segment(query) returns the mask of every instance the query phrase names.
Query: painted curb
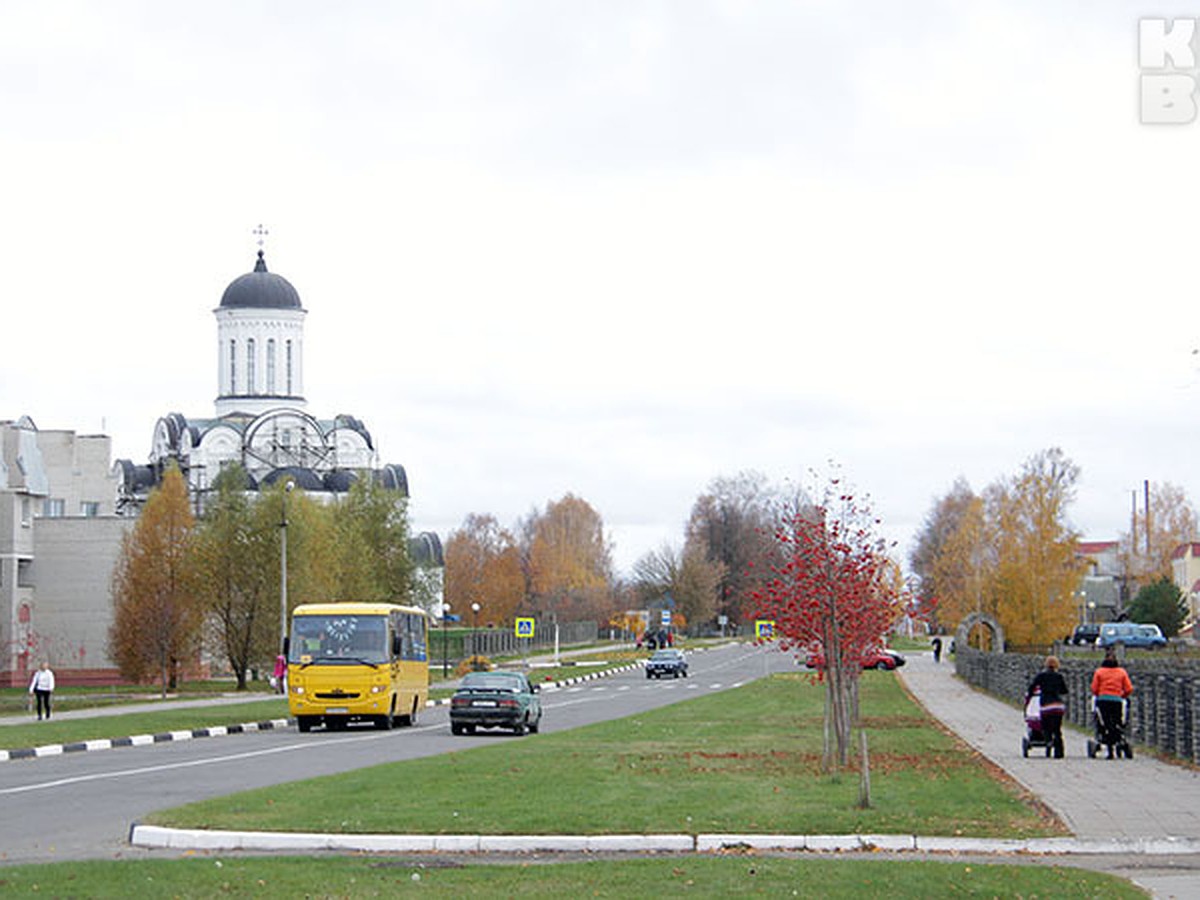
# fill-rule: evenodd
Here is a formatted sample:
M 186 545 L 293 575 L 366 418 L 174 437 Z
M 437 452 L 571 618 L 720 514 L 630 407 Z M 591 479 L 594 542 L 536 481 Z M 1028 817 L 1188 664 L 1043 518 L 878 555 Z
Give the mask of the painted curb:
M 778 850 L 820 853 L 833 853 L 877 850 L 942 854 L 1015 855 L 1131 855 L 1168 856 L 1200 853 L 1200 839 L 1171 837 L 1158 839 L 1085 839 L 1073 838 L 997 839 L 904 835 L 764 835 L 760 834 L 544 835 L 411 835 L 246 832 L 168 828 L 135 824 L 130 829 L 129 844 L 149 849 L 295 851 L 336 850 L 350 852 L 460 852 L 483 853 L 545 852 L 633 852 L 714 853 L 753 850 Z

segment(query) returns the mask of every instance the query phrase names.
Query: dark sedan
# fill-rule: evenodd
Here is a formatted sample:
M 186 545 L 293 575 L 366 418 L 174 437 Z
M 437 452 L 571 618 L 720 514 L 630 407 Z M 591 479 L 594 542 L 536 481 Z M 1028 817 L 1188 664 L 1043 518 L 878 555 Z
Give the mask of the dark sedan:
M 468 673 L 451 699 L 450 716 L 451 730 L 454 735 L 474 733 L 477 728 L 503 728 L 511 730 L 519 736 L 528 731 L 535 734 L 539 729 L 542 712 L 537 686 L 531 684 L 523 673 L 502 671 Z
M 668 675 L 675 678 L 688 676 L 688 665 L 685 655 L 681 650 L 671 649 L 663 649 L 655 652 L 646 663 L 645 669 L 647 678 L 661 678 Z

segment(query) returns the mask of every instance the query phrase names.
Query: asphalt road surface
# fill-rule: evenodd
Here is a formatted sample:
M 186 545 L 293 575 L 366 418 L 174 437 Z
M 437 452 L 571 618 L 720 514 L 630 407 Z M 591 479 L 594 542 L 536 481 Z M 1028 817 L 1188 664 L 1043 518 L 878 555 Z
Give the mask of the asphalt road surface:
M 130 825 L 152 811 L 245 790 L 401 760 L 429 756 L 515 738 L 503 731 L 456 737 L 449 733 L 447 706 L 426 709 L 417 726 L 390 731 L 360 730 L 298 734 L 294 728 L 0 763 L 0 864 L 147 855 L 126 844 Z M 796 670 L 792 656 L 744 645 L 728 645 L 689 654 L 690 678 L 649 681 L 640 669 L 542 693 L 544 734 L 627 716 L 708 693 L 740 686 L 775 671 Z

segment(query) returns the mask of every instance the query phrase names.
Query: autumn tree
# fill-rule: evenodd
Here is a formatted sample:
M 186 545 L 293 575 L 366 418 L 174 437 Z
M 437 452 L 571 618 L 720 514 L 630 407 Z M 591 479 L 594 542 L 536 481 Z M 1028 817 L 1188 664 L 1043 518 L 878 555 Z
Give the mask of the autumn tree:
M 953 629 L 970 612 L 983 612 L 994 616 L 996 612 L 994 597 L 990 593 L 995 567 L 995 549 L 985 516 L 985 506 L 982 498 L 972 494 L 955 516 L 952 524 L 948 522 L 946 534 L 939 541 L 929 566 L 929 574 L 936 593 L 938 623 Z M 922 592 L 929 589 L 922 577 Z
M 860 502 L 834 478 L 830 478 L 818 504 L 799 496 L 780 504 L 772 536 L 776 547 L 764 558 L 768 575 L 755 595 L 758 617 L 775 621 L 775 632 L 783 648 L 802 655 L 815 650 L 823 654 L 826 697 L 825 767 L 832 763 L 835 747 L 837 763 L 848 764 L 858 684 L 867 652 L 879 646 L 907 601 L 897 590 L 896 580 L 888 576 L 887 543 L 875 534 L 878 523 L 865 503 Z
M 914 544 L 909 557 L 910 569 L 919 580 L 918 597 L 927 607 L 939 602 L 944 610 L 945 597 L 950 594 L 961 595 L 962 577 L 946 572 L 950 580 L 944 585 L 940 580 L 939 564 L 943 564 L 946 547 L 956 536 L 965 517 L 979 514 L 979 500 L 964 478 L 958 477 L 946 495 L 936 500 L 933 507 L 926 516 L 914 539 Z M 951 609 L 951 615 L 957 614 L 957 610 Z M 962 535 L 957 535 L 960 543 Z
M 1169 638 L 1178 634 L 1185 622 L 1189 611 L 1187 602 L 1183 593 L 1170 578 L 1162 577 L 1141 588 L 1129 607 L 1129 615 L 1132 620 L 1139 623 L 1152 623 L 1158 625 L 1164 636 Z
M 694 502 L 686 529 L 686 544 L 705 548 L 706 557 L 721 573 L 715 612 L 727 615 L 733 623 L 742 620 L 752 605 L 751 598 L 760 569 L 755 569 L 751 563 L 763 560 L 772 547 L 771 535 L 773 527 L 771 507 L 778 497 L 768 486 L 765 476 L 756 472 L 743 472 L 734 477 L 714 479 L 703 494 Z
M 1149 484 L 1149 516 L 1145 509 L 1135 509 L 1132 519 L 1130 532 L 1122 533 L 1119 539 L 1119 557 L 1124 571 L 1134 585 L 1148 585 L 1160 578 L 1172 576 L 1172 555 L 1180 545 L 1195 540 L 1197 535 L 1197 511 L 1182 488 L 1169 482 Z
M 995 613 L 1010 642 L 1017 645 L 1047 644 L 1070 630 L 1077 618 L 1075 592 L 1087 566 L 1077 554 L 1078 535 L 1069 524 L 1066 511 L 1073 499 L 1080 469 L 1056 447 L 1038 453 L 1028 459 L 1015 477 L 997 483 L 987 492 L 986 501 L 996 540 L 996 565 L 994 573 Z
M 245 690 L 249 670 L 271 658 L 277 650 L 280 625 L 277 548 L 279 540 L 278 527 L 255 520 L 251 497 L 246 490 L 247 474 L 239 465 L 224 470 L 218 477 L 203 521 L 198 528 L 194 549 L 198 577 L 197 590 L 207 612 L 212 645 L 227 661 L 236 678 L 238 690 Z
M 341 598 L 352 598 L 358 600 L 409 603 L 411 599 L 415 566 L 411 558 L 406 499 L 400 493 L 383 487 L 365 474 L 352 483 L 348 492 L 328 509 L 336 548 L 336 595 Z
M 198 594 L 196 570 L 191 554 L 194 524 L 186 484 L 176 466 L 167 467 L 160 486 L 152 492 L 135 527 L 125 535 L 114 570 L 111 590 L 115 615 L 109 631 L 109 652 L 124 677 L 137 682 L 157 675 L 163 696 L 174 681 L 179 664 L 192 658 L 198 648 L 204 610 Z
M 469 514 L 461 527 L 448 536 L 445 549 L 445 577 L 444 598 L 451 608 L 460 612 L 470 609 L 473 603 L 479 603 L 488 620 L 505 624 L 510 624 L 524 598 L 525 586 L 520 553 L 514 536 L 491 515 Z
M 633 583 L 641 604 L 646 606 L 667 595 L 674 601 L 676 611 L 688 621 L 695 623 L 709 621 L 714 618 L 724 572 L 720 564 L 710 559 L 702 539 L 697 538 L 687 542 L 682 550 L 665 543 L 659 550 L 646 552 L 634 565 Z
M 556 614 L 561 621 L 576 621 L 591 618 L 606 620 L 612 611 L 611 591 L 612 581 L 611 543 L 604 532 L 603 521 L 598 512 L 584 500 L 568 493 L 560 500 L 548 503 L 545 510 L 532 516 L 523 529 L 528 541 L 525 557 L 530 591 L 529 603 L 535 611 Z

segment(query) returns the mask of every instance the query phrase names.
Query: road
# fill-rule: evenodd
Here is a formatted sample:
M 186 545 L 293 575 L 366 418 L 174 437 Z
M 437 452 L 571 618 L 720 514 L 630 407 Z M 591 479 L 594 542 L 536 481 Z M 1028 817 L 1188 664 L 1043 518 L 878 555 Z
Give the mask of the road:
M 130 825 L 150 812 L 216 796 L 400 760 L 430 756 L 515 738 L 498 732 L 458 737 L 450 735 L 446 706 L 426 709 L 417 726 L 388 732 L 369 730 L 300 734 L 291 729 L 0 763 L 0 864 L 98 858 L 125 858 L 144 854 L 126 844 Z M 647 680 L 640 669 L 543 693 L 543 734 L 636 714 L 707 693 L 740 686 L 773 671 L 795 670 L 791 656 L 744 645 L 728 645 L 690 654 L 691 678 L 675 680 Z

